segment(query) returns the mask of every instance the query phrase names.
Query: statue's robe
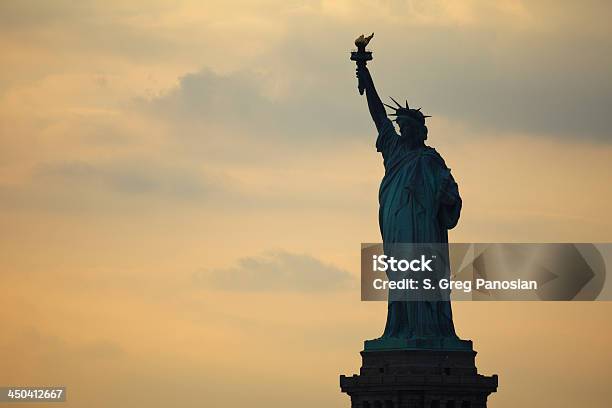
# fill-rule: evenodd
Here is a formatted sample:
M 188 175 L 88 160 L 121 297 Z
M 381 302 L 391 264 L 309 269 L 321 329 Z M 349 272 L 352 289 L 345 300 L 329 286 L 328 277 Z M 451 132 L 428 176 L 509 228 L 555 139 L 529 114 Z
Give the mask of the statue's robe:
M 384 245 L 400 243 L 448 243 L 448 230 L 454 227 L 458 221 L 462 204 L 457 185 L 444 161 L 434 148 L 424 146 L 411 150 L 400 135 L 398 135 L 391 121 L 387 119 L 381 128 L 376 143 L 377 150 L 383 154 L 385 173 L 379 189 L 379 223 Z M 450 301 L 399 301 L 389 299 L 387 321 L 383 337 L 409 338 L 456 337 L 452 317 Z

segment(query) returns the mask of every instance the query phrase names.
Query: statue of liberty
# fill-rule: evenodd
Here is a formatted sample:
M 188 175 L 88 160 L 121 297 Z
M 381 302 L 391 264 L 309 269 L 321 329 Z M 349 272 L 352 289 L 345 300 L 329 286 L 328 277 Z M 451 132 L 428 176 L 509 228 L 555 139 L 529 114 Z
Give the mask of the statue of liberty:
M 382 155 L 385 172 L 379 189 L 379 223 L 383 244 L 440 243 L 448 255 L 448 230 L 456 226 L 460 216 L 462 202 L 457 185 L 443 159 L 435 149 L 426 145 L 428 131 L 425 121 L 427 117 L 418 109 L 409 108 L 407 100 L 404 107 L 392 98 L 395 107 L 382 103 L 365 62 L 371 58 L 371 52 L 364 50 L 371 37 L 361 37 L 356 40 L 358 51 L 353 53 L 352 59 L 357 61 L 357 76 L 361 93 L 365 92 L 370 113 L 378 132 L 376 148 Z M 471 348 L 471 342 L 459 340 L 455 332 L 450 301 L 409 301 L 395 300 L 390 297 L 386 324 L 382 338 L 366 341 L 366 350 L 402 348 Z M 383 106 L 393 109 L 391 115 L 399 129 L 398 133 Z

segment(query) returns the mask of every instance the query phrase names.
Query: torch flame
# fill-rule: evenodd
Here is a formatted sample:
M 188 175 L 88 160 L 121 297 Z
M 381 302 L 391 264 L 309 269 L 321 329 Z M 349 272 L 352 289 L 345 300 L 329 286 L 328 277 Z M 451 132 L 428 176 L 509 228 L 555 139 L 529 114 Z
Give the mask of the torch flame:
M 358 37 L 355 41 L 355 45 L 358 47 L 363 46 L 363 47 L 367 46 L 367 45 L 373 37 L 374 35 L 374 33 L 373 32 L 370 36 L 366 37 L 363 34 Z

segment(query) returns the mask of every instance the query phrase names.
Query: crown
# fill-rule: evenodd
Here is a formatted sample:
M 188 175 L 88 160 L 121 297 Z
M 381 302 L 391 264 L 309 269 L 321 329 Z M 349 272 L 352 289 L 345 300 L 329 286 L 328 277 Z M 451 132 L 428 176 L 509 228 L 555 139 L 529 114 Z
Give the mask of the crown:
M 422 125 L 425 125 L 425 118 L 432 117 L 429 115 L 425 115 L 421 112 L 421 108 L 415 109 L 411 109 L 408 104 L 407 99 L 405 103 L 405 107 L 400 105 L 394 98 L 390 97 L 390 98 L 397 106 L 397 108 L 393 106 L 382 103 L 387 107 L 394 110 L 394 112 L 389 114 L 391 116 L 396 116 L 396 120 L 400 118 L 408 118 L 412 119 L 416 121 Z

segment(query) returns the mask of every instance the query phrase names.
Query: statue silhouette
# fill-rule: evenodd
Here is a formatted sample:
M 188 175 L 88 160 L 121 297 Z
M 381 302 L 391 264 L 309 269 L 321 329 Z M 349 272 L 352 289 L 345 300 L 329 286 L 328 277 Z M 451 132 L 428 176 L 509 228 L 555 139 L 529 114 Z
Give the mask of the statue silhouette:
M 426 116 L 418 109 L 411 109 L 406 101 L 404 107 L 391 98 L 396 106 L 383 104 L 376 90 L 370 73 L 363 59 L 353 57 L 366 49 L 358 44 L 359 49 L 351 58 L 357 61 L 357 77 L 360 85 L 365 91 L 369 110 L 378 132 L 375 148 L 382 154 L 385 172 L 379 191 L 379 224 L 384 245 L 410 243 L 441 243 L 447 255 L 448 230 L 453 228 L 459 220 L 462 202 L 457 185 L 443 159 L 435 149 L 426 145 L 428 130 L 425 124 Z M 450 301 L 407 301 L 395 300 L 390 297 L 386 325 L 382 338 L 366 341 L 366 349 L 409 347 L 413 345 L 438 348 L 469 348 L 469 343 L 458 339 L 454 328 Z M 385 111 L 385 105 L 393 110 L 392 115 L 399 129 L 399 134 Z

